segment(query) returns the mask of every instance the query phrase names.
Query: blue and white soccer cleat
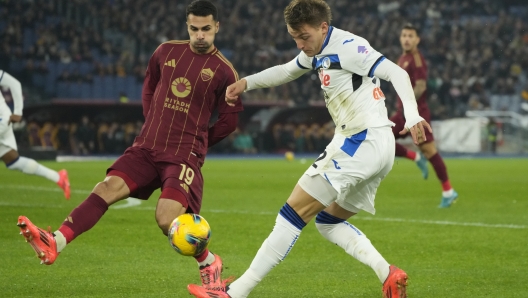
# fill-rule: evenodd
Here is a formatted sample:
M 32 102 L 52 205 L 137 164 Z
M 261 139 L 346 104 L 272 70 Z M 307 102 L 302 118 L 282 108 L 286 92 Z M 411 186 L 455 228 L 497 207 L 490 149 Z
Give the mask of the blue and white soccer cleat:
M 458 193 L 457 192 L 453 190 L 453 194 L 449 197 L 442 197 L 440 205 L 437 207 L 442 208 L 446 208 L 450 207 L 453 203 L 455 203 L 458 197 Z
M 428 167 L 427 163 L 428 161 L 425 157 L 421 152 L 418 152 L 416 153 L 420 155 L 420 159 L 416 162 L 416 164 L 421 171 L 422 173 L 423 178 L 426 179 L 428 178 Z

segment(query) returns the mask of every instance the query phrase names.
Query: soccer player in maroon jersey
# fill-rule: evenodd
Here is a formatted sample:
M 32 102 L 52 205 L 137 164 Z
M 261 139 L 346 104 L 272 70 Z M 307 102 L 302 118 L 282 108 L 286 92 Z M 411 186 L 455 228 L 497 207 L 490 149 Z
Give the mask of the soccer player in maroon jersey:
M 238 113 L 243 110 L 240 100 L 232 107 L 225 102 L 226 87 L 238 80 L 238 75 L 232 65 L 213 45 L 215 35 L 219 29 L 216 7 L 207 0 L 196 0 L 187 7 L 187 24 L 190 40 L 165 42 L 156 49 L 149 62 L 144 82 L 142 98 L 145 122 L 134 142 L 114 163 L 107 171 L 106 179 L 96 185 L 87 199 L 71 212 L 57 231 L 50 233 L 33 225 L 26 216 L 20 216 L 18 222 L 21 232 L 36 252 L 42 263 L 51 265 L 64 247 L 78 236 L 92 228 L 111 205 L 130 196 L 147 200 L 155 189 L 161 188 L 161 194 L 156 207 L 155 217 L 163 234 L 167 235 L 170 224 L 178 216 L 185 213 L 200 213 L 203 183 L 201 170 L 208 147 L 218 142 L 235 130 L 238 120 Z M 205 287 L 218 289 L 223 286 L 220 277 L 222 266 L 221 258 L 207 250 L 202 254 L 195 257 L 199 264 L 202 281 Z M 209 120 L 214 110 L 218 110 L 219 117 L 213 126 L 209 127 Z
M 400 41 L 403 51 L 398 61 L 398 65 L 404 69 L 409 74 L 417 102 L 420 116 L 430 123 L 430 111 L 426 101 L 426 96 L 427 66 L 424 58 L 418 49 L 418 45 L 420 41 L 417 29 L 412 24 L 408 24 L 403 27 L 400 37 Z M 436 149 L 432 132 L 425 130 L 425 136 L 420 136 L 419 145 L 420 153 L 415 152 L 406 148 L 400 144 L 396 142 L 396 156 L 408 158 L 416 162 L 417 166 L 421 169 L 424 180 L 428 177 L 427 159 L 431 163 L 442 186 L 442 199 L 439 208 L 448 208 L 457 199 L 458 195 L 451 186 L 444 161 Z M 397 125 L 392 128 L 395 138 L 405 138 L 408 134 L 402 134 L 398 133 L 404 129 L 405 119 L 403 113 L 401 99 L 398 97 L 396 114 L 389 119 Z

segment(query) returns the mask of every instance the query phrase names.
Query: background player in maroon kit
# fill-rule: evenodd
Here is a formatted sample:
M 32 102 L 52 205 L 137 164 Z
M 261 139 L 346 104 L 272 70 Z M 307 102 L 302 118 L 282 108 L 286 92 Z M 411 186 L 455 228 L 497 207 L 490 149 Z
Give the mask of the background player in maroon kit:
M 407 71 L 411 79 L 412 84 L 417 102 L 420 116 L 430 123 L 430 112 L 426 101 L 427 95 L 426 91 L 427 73 L 427 66 L 423 57 L 417 47 L 420 41 L 417 29 L 409 23 L 401 30 L 400 41 L 403 51 L 398 61 L 398 65 Z M 396 156 L 403 157 L 414 160 L 422 172 L 423 176 L 426 180 L 428 176 L 427 159 L 431 163 L 442 186 L 442 199 L 439 208 L 447 208 L 457 199 L 458 195 L 451 186 L 449 181 L 445 164 L 435 146 L 433 134 L 425 129 L 425 136 L 421 136 L 419 147 L 421 153 L 417 153 L 404 147 L 400 144 L 396 142 Z M 398 97 L 396 114 L 390 118 L 396 125 L 392 128 L 395 138 L 407 137 L 409 133 L 401 135 L 398 133 L 404 129 L 405 119 L 403 113 L 401 99 Z
M 107 170 L 107 175 L 103 182 L 98 183 L 86 200 L 70 213 L 59 229 L 52 234 L 36 227 L 24 216 L 19 217 L 18 223 L 23 234 L 30 243 L 44 264 L 52 264 L 66 245 L 82 233 L 92 228 L 111 205 L 130 196 L 147 200 L 154 190 L 161 188 L 161 194 L 156 207 L 156 220 L 163 234 L 167 235 L 170 224 L 178 216 L 187 212 L 200 213 L 203 183 L 201 170 L 208 147 L 218 142 L 236 129 L 239 112 L 243 110 L 240 99 L 233 108 L 225 102 L 226 87 L 238 80 L 238 76 L 234 68 L 212 43 L 219 28 L 216 7 L 208 1 L 199 0 L 191 3 L 187 9 L 187 23 L 190 40 L 165 42 L 158 47 L 150 59 L 144 83 L 142 97 L 145 122 L 133 145 Z M 220 275 L 222 263 L 220 258 L 207 250 L 196 258 L 200 266 L 200 273 L 204 286 L 210 288 L 221 287 Z M 213 126 L 209 128 L 209 120 L 214 110 L 218 110 L 219 118 Z

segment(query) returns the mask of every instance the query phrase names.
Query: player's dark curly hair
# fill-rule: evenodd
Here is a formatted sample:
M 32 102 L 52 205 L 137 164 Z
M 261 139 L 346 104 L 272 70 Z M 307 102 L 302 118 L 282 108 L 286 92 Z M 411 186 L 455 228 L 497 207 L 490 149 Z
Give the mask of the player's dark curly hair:
M 214 21 L 217 21 L 218 17 L 218 12 L 216 7 L 212 2 L 205 0 L 195 0 L 187 6 L 186 12 L 186 16 L 188 19 L 189 14 L 192 14 L 196 16 L 206 17 L 210 15 L 212 15 Z
M 332 19 L 332 14 L 329 6 L 324 0 L 293 0 L 284 10 L 284 16 L 286 24 L 290 26 L 294 30 L 298 30 L 305 24 L 309 25 L 315 28 L 325 22 L 329 25 Z

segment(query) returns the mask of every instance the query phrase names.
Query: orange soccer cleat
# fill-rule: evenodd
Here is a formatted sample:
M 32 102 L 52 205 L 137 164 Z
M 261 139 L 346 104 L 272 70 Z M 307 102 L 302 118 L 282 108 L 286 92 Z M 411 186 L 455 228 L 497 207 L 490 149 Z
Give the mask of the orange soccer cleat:
M 57 183 L 58 186 L 63 190 L 65 198 L 69 201 L 71 193 L 70 188 L 70 184 L 68 176 L 68 172 L 64 169 L 63 169 L 58 172 L 60 177 L 59 181 Z
M 388 276 L 383 285 L 382 292 L 383 290 L 383 298 L 406 298 L 407 296 L 406 291 L 408 275 L 404 271 L 393 265 L 390 265 L 389 269 L 390 271 Z
M 41 264 L 52 265 L 56 258 L 58 254 L 55 240 L 53 234 L 49 231 L 45 231 L 32 224 L 28 218 L 24 216 L 19 216 L 17 225 L 21 230 L 20 234 L 22 234 L 25 238 L 26 242 L 28 242 L 36 253 L 37 257 L 41 259 Z
M 218 290 L 209 290 L 201 286 L 199 286 L 195 284 L 191 284 L 187 287 L 190 294 L 198 298 L 232 298 L 226 292 L 225 286 L 226 282 L 224 282 L 224 289 Z
M 221 274 L 223 270 L 223 265 L 220 256 L 215 254 L 215 261 L 211 264 L 200 268 L 200 276 L 202 281 L 202 285 L 205 289 L 210 290 L 222 290 L 225 288 L 225 284 L 223 284 L 221 278 Z

